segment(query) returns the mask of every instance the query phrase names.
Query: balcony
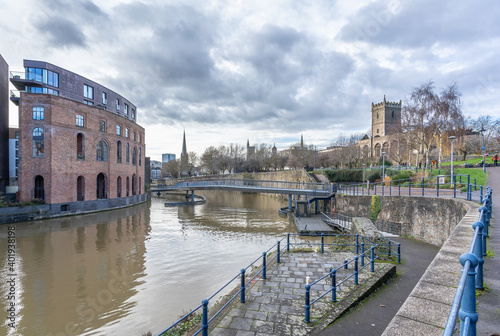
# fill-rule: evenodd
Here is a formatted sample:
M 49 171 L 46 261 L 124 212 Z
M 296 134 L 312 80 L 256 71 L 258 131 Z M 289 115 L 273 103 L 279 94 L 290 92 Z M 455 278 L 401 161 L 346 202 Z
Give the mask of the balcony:
M 25 72 L 15 72 L 11 71 L 10 74 L 10 79 L 11 83 L 15 86 L 17 90 L 24 90 L 26 86 L 42 87 L 43 86 L 42 79 L 37 77 L 32 74 L 30 74 L 30 78 L 26 80 L 26 76 Z
M 20 91 L 14 90 L 10 90 L 10 100 L 17 106 L 19 106 L 20 96 Z

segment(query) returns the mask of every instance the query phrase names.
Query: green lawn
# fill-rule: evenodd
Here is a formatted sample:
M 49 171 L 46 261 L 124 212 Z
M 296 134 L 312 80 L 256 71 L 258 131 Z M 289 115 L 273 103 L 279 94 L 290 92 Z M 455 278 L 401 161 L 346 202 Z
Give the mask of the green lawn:
M 473 164 L 475 165 L 481 162 L 482 162 L 482 158 L 473 158 L 475 159 L 471 159 L 463 161 L 458 161 L 454 160 L 454 165 L 463 165 L 466 163 Z M 451 161 L 447 161 L 449 162 L 442 162 L 441 165 L 444 166 L 451 166 Z M 493 161 L 491 161 L 491 157 L 486 157 L 486 163 L 493 163 Z
M 476 183 L 478 186 L 481 185 L 486 186 L 488 173 L 484 173 L 482 169 L 483 168 L 459 168 L 455 170 L 454 171 L 455 174 L 470 175 L 470 180 L 472 185 L 474 182 L 474 178 L 476 179 Z

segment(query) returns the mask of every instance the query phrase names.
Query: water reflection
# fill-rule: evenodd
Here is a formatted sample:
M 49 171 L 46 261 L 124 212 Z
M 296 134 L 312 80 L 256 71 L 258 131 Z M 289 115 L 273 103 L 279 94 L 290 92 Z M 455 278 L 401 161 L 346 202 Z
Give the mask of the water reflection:
M 1 335 L 140 335 L 145 331 L 159 332 L 171 323 L 183 312 L 196 306 L 271 245 L 286 232 L 295 230 L 288 220 L 278 216 L 277 210 L 285 201 L 265 196 L 216 191 L 203 193 L 208 203 L 198 206 L 164 207 L 162 199 L 153 199 L 150 204 L 96 214 L 58 219 L 16 224 L 17 254 L 17 329 L 13 330 L 4 323 L 0 328 Z M 0 260 L 2 279 L 7 277 L 7 225 L 0 226 Z M 1 284 L 0 291 L 2 307 L 7 307 L 7 285 Z

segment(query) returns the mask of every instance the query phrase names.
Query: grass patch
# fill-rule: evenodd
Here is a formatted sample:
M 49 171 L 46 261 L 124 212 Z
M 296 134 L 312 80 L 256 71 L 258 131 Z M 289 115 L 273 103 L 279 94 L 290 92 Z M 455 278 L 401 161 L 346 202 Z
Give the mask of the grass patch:
M 482 163 L 482 157 L 478 158 L 476 158 L 463 161 L 458 161 L 454 160 L 453 163 L 455 165 L 463 165 L 466 163 L 475 165 L 480 163 L 481 161 Z M 449 162 L 442 162 L 441 165 L 444 166 L 451 166 L 451 161 L 447 161 Z M 488 164 L 488 158 L 490 157 L 486 157 L 486 161 Z M 491 162 L 493 162 L 492 160 Z

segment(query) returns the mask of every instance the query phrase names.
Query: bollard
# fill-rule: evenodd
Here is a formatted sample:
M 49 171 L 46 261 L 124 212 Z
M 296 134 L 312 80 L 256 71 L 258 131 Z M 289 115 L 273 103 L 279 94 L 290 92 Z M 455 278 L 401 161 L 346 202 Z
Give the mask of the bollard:
M 290 248 L 290 233 L 287 233 L 287 252 L 289 252 Z
M 263 266 L 262 279 L 266 279 L 266 267 L 267 269 L 266 260 L 266 252 L 263 252 Z
M 355 253 L 358 254 L 359 254 L 359 234 L 356 234 L 356 238 Z
M 208 336 L 208 299 L 207 301 L 206 299 L 202 301 L 203 308 L 202 309 L 202 336 Z
M 363 241 L 361 244 L 361 266 L 364 266 L 365 262 L 364 264 L 365 252 L 365 245 Z
M 374 272 L 374 263 L 375 259 L 374 254 L 374 248 L 372 245 L 370 253 L 371 254 L 370 257 L 371 261 L 370 259 L 370 271 L 373 272 Z
M 344 264 L 344 269 L 348 269 L 348 261 L 349 260 L 345 259 Z
M 337 300 L 336 297 L 336 270 L 332 268 L 331 267 L 330 274 L 331 279 L 332 283 L 331 285 L 332 291 L 332 297 L 331 301 L 334 302 L 338 301 Z
M 474 180 L 474 190 L 477 190 L 477 182 L 475 177 Z
M 398 243 L 398 252 L 397 261 L 400 265 L 401 261 L 401 243 Z
M 321 237 L 321 253 L 324 253 L 324 235 L 322 232 Z
M 354 284 L 357 285 L 358 285 L 358 256 L 355 256 L 354 275 Z
M 310 285 L 308 284 L 306 284 L 305 289 L 306 290 L 305 297 L 305 321 L 306 323 L 310 323 Z
M 241 303 L 245 303 L 245 288 L 246 290 L 245 283 L 245 269 L 242 269 L 241 272 L 241 290 L 240 301 Z
M 475 269 L 478 263 L 478 261 L 474 254 L 470 253 L 465 253 L 460 256 L 460 262 L 464 267 L 467 262 L 470 262 L 470 266 L 465 285 L 464 291 L 461 302 L 461 306 L 459 311 L 461 335 L 465 326 L 465 322 L 466 318 L 469 318 L 470 323 L 468 335 L 476 335 L 476 323 L 478 319 L 478 315 L 476 311 L 475 282 L 474 278 L 476 273 Z
M 280 257 L 281 253 L 280 248 L 280 241 L 278 241 L 277 244 L 277 263 L 280 263 Z
M 479 221 L 473 224 L 472 227 L 474 231 L 478 230 L 477 240 L 475 246 L 473 253 L 478 260 L 478 265 L 476 266 L 475 287 L 478 290 L 484 290 L 483 277 L 483 266 L 484 262 L 483 255 L 483 230 L 484 224 Z

